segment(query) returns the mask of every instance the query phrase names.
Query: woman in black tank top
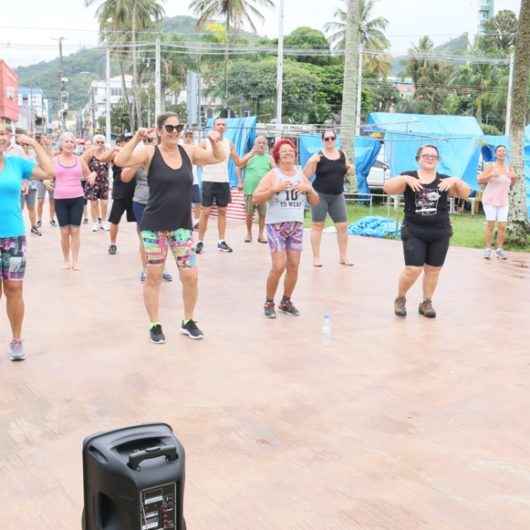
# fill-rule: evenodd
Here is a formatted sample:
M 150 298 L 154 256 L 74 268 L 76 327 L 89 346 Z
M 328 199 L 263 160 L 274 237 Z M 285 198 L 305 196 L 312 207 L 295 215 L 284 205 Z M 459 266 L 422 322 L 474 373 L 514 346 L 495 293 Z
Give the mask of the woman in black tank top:
M 182 285 L 184 312 L 180 332 L 193 339 L 203 339 L 203 334 L 194 321 L 194 311 L 198 294 L 198 281 L 197 260 L 193 246 L 191 209 L 193 177 L 192 164 L 203 166 L 218 163 L 224 159 L 224 151 L 219 142 L 219 133 L 210 132 L 211 151 L 199 145 L 179 145 L 179 139 L 183 128 L 176 114 L 168 113 L 159 116 L 157 120 L 159 143 L 157 147 L 146 145 L 139 147 L 140 142 L 153 135 L 155 130 L 140 129 L 116 156 L 115 163 L 122 167 L 141 166 L 146 168 L 149 188 L 149 197 L 140 226 L 147 259 L 147 276 L 144 286 L 144 301 L 150 320 L 150 337 L 152 342 L 158 344 L 165 343 L 165 338 L 159 318 L 159 291 L 166 258 L 170 249 L 177 264 Z
M 306 177 L 310 178 L 314 175 L 313 187 L 318 193 L 320 200 L 318 204 L 312 208 L 312 222 L 311 241 L 313 253 L 313 263 L 315 267 L 322 267 L 320 255 L 321 240 L 326 218 L 328 213 L 336 226 L 339 254 L 339 261 L 341 265 L 352 266 L 347 255 L 348 236 L 347 231 L 347 213 L 344 192 L 344 186 L 346 175 L 351 169 L 351 165 L 347 161 L 344 152 L 336 148 L 336 133 L 332 130 L 327 130 L 321 135 L 324 145 L 322 150 L 310 158 L 304 170 Z
M 423 145 L 417 153 L 418 170 L 405 172 L 400 176 L 387 180 L 384 186 L 384 192 L 392 195 L 403 194 L 405 202 L 405 217 L 402 227 L 402 236 L 405 267 L 400 276 L 397 297 L 394 302 L 394 312 L 397 317 L 407 316 L 406 303 L 406 295 L 423 271 L 423 299 L 418 308 L 420 314 L 428 318 L 436 318 L 436 313 L 432 305 L 432 297 L 436 289 L 440 272 L 445 260 L 452 233 L 449 214 L 449 196 L 467 198 L 471 189 L 460 179 L 437 173 L 439 154 L 437 146 Z

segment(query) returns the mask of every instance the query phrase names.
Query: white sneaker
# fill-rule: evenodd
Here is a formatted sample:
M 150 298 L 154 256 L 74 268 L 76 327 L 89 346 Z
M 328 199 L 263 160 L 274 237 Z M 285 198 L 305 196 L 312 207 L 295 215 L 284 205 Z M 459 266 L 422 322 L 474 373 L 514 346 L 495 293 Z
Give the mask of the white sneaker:
M 496 254 L 497 258 L 503 260 L 507 260 L 508 258 L 507 254 L 505 252 L 502 248 L 497 248 L 496 250 Z
M 18 340 L 12 340 L 9 345 L 8 354 L 11 361 L 21 361 L 25 359 L 25 354 L 23 348 L 22 341 Z
M 110 223 L 106 221 L 104 223 L 103 221 L 101 228 L 105 231 L 110 231 Z
M 490 248 L 486 248 L 484 251 L 484 256 L 483 254 L 484 259 L 490 260 L 491 259 L 492 249 Z
M 92 227 L 92 232 L 98 232 L 99 230 L 99 225 L 98 223 L 94 223 Z

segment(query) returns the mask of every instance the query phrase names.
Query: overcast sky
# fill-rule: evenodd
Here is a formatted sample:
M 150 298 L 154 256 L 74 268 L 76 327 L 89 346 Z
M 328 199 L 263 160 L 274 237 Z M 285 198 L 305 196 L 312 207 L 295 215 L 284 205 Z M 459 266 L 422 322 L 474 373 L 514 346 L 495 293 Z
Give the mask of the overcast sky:
M 13 0 L 2 4 L 0 20 L 0 57 L 13 66 L 26 65 L 55 58 L 58 54 L 56 38 L 65 36 L 64 51 L 66 55 L 84 46 L 91 46 L 97 43 L 97 26 L 94 16 L 95 7 L 84 8 L 84 0 Z M 429 34 L 437 45 L 466 32 L 474 34 L 479 23 L 477 11 L 480 0 L 377 0 L 374 16 L 385 16 L 389 21 L 387 33 L 391 41 L 393 53 L 403 53 L 422 35 Z M 321 29 L 325 22 L 331 20 L 337 7 L 343 3 L 339 0 L 285 0 L 285 29 L 287 33 L 300 26 L 305 25 Z M 189 0 L 165 0 L 166 12 L 168 16 L 191 14 L 187 8 Z M 271 36 L 277 36 L 277 14 L 275 10 L 264 11 L 267 19 L 258 32 Z M 518 13 L 521 0 L 495 0 L 496 10 L 510 9 Z M 96 6 L 101 2 L 96 0 Z

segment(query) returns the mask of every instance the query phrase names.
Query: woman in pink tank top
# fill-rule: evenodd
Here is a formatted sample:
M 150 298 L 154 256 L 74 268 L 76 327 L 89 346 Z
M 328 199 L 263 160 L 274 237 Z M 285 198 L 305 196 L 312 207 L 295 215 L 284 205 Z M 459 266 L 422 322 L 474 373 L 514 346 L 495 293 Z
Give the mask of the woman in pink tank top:
M 496 254 L 499 259 L 506 260 L 507 256 L 503 248 L 505 237 L 505 231 L 508 217 L 509 205 L 509 192 L 511 187 L 516 179 L 513 169 L 507 162 L 506 157 L 506 147 L 500 144 L 495 151 L 496 161 L 487 167 L 483 173 L 478 177 L 478 183 L 487 185 L 483 193 L 482 202 L 486 218 L 484 258 L 490 260 L 492 253 L 492 237 L 495 224 L 497 224 L 497 231 Z
M 59 145 L 60 153 L 54 159 L 54 172 L 55 186 L 54 191 L 56 212 L 61 234 L 61 246 L 63 254 L 65 270 L 79 270 L 80 228 L 84 205 L 84 194 L 81 182 L 81 178 L 85 178 L 90 182 L 94 182 L 95 174 L 91 173 L 85 161 L 74 154 L 75 146 L 75 136 L 71 133 L 64 133 L 60 139 Z

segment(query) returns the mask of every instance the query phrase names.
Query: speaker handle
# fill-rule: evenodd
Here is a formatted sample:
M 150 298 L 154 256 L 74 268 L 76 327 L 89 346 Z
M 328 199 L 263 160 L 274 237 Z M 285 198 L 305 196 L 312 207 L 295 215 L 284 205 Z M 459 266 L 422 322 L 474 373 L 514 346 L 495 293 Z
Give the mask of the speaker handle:
M 128 466 L 135 470 L 139 470 L 141 464 L 144 460 L 156 458 L 163 456 L 169 461 L 177 460 L 178 457 L 177 448 L 174 444 L 170 446 L 158 446 L 147 448 L 144 450 L 135 451 L 129 455 Z

